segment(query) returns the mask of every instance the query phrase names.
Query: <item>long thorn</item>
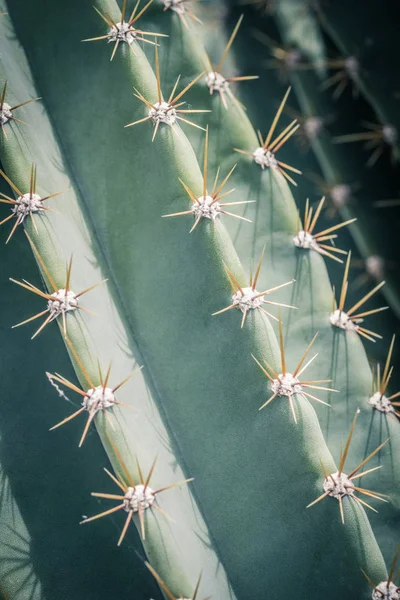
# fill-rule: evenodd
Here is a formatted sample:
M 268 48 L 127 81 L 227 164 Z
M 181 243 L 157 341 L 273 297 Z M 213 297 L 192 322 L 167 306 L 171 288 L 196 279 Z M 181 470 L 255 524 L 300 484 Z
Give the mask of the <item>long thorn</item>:
M 355 427 L 357 418 L 360 412 L 360 409 L 357 409 L 357 410 L 354 417 L 346 443 L 345 448 L 340 460 L 339 469 L 339 476 L 343 471 L 343 470 L 348 453 Z M 359 469 L 357 469 L 351 474 L 353 474 Z M 359 468 L 362 466 L 361 464 Z
M 291 87 L 289 87 L 285 94 L 285 95 L 282 101 L 274 118 L 270 128 L 263 146 L 264 148 L 268 148 L 270 141 L 275 130 L 280 117 L 286 102 L 291 90 Z
M 120 505 L 101 513 L 89 518 L 85 519 L 79 523 L 82 524 L 87 523 L 103 517 L 113 513 L 123 508 L 124 508 L 124 504 L 120 504 Z
M 220 62 L 215 70 L 215 71 L 219 73 L 225 61 L 233 42 L 236 36 L 244 16 L 243 13 L 239 18 L 239 19 L 232 33 L 226 46 L 222 56 Z

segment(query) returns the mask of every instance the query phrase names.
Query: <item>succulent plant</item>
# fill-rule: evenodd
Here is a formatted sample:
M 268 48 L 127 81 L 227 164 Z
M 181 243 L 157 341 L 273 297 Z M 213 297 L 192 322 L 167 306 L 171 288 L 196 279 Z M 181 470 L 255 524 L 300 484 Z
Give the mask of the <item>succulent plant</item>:
M 301 165 L 288 154 L 302 123 L 286 114 L 290 92 L 273 85 L 263 104 L 262 133 L 253 128 L 254 113 L 239 102 L 239 86 L 253 86 L 261 72 L 261 58 L 242 74 L 239 47 L 242 17 L 225 27 L 229 6 L 218 3 L 202 6 L 180 0 L 146 3 L 110 0 L 59 3 L 0 0 L 0 123 L 2 274 L 3 399 L 0 403 L 0 585 L 4 598 L 15 600 L 135 598 L 203 599 L 302 598 L 397 598 L 398 518 L 400 498 L 398 394 L 390 388 L 394 344 L 371 329 L 368 320 L 386 307 L 367 304 L 384 285 L 372 285 L 353 300 L 349 249 L 335 241 L 345 227 L 354 227 L 354 217 L 323 225 L 324 199 L 310 202 L 300 212 L 292 195 L 302 175 Z M 373 376 L 364 346 L 375 344 L 388 349 L 387 361 Z M 337 264 L 342 278 L 338 295 L 333 293 L 325 261 Z

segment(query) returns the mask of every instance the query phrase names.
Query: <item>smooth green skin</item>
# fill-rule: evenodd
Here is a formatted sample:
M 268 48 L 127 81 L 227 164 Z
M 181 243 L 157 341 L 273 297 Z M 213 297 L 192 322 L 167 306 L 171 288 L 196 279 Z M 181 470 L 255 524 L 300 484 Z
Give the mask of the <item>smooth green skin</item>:
M 271 177 L 248 158 L 239 156 L 232 151 L 233 146 L 249 150 L 259 145 L 247 114 L 231 102 L 229 111 L 222 109 L 219 96 L 204 95 L 204 85 L 197 84 L 198 105 L 213 109 L 210 119 L 210 159 L 218 157 L 222 165 L 230 165 L 239 158 L 237 169 L 230 182 L 236 191 L 231 201 L 244 198 L 257 199 L 257 202 L 237 212 L 253 220 L 251 225 L 231 219 L 225 221 L 239 255 L 246 266 L 256 263 L 265 244 L 266 250 L 259 285 L 272 280 L 274 285 L 295 278 L 296 284 L 281 291 L 278 297 L 283 301 L 298 306 L 298 311 L 284 311 L 288 364 L 294 368 L 314 334 L 320 331 L 311 356 L 317 351 L 320 355 L 306 373 L 305 379 L 333 379 L 331 387 L 340 390 L 340 394 L 315 391 L 315 395 L 332 404 L 332 410 L 314 402 L 326 440 L 336 460 L 339 460 L 340 445 L 345 441 L 357 408 L 362 409 L 346 466 L 353 468 L 388 437 L 391 436 L 390 444 L 370 462 L 368 469 L 382 463 L 382 470 L 371 474 L 359 485 L 388 494 L 391 504 L 371 501 L 380 513 L 369 513 L 374 530 L 389 562 L 398 542 L 399 530 L 400 468 L 396 459 L 400 442 L 400 425 L 393 415 L 389 418 L 373 409 L 367 402 L 371 392 L 372 375 L 362 343 L 356 336 L 332 328 L 329 318 L 332 307 L 332 292 L 323 258 L 316 253 L 296 249 L 291 242 L 297 230 L 296 206 L 286 182 Z M 181 38 L 185 43 L 179 40 L 177 30 L 171 37 L 180 48 L 194 42 L 187 29 L 181 29 Z M 235 45 L 230 51 L 231 63 L 225 72 L 238 72 L 234 65 Z M 279 7 L 286 19 L 290 13 L 284 2 Z M 297 29 L 286 29 L 291 40 L 298 35 Z M 284 116 L 277 132 L 285 127 L 288 119 Z M 221 47 L 217 56 L 221 55 L 225 42 L 223 38 L 218 40 Z M 192 72 L 196 73 L 196 55 L 192 62 Z M 296 153 L 292 151 L 293 160 L 287 159 L 289 163 L 295 165 Z M 158 25 L 153 18 L 153 28 Z M 199 48 L 198 36 L 195 47 Z M 363 294 L 359 293 L 353 303 Z M 185 68 L 190 67 L 185 59 Z M 371 307 L 366 303 L 365 311 Z
M 318 455 L 333 470 L 333 465 L 322 439 L 315 415 L 308 402 L 298 401 L 299 426 L 293 424 L 287 402 L 275 403 L 270 412 L 273 423 L 266 443 L 264 422 L 257 413 L 257 407 L 265 400 L 265 381 L 250 357 L 250 351 L 267 356 L 277 369 L 276 342 L 268 322 L 258 315 L 251 315 L 244 330 L 240 333 L 237 312 L 213 320 L 209 317 L 213 306 L 218 309 L 230 297 L 222 265 L 221 256 L 233 267 L 240 269 L 222 225 L 200 227 L 194 236 L 188 236 L 186 224 L 178 220 L 167 225 L 159 218 L 161 209 L 184 199 L 182 192 L 171 179 L 170 163 L 177 172 L 193 178 L 189 182 L 197 193 L 202 182 L 193 172 L 189 173 L 190 149 L 184 140 L 174 139 L 177 155 L 186 159 L 178 164 L 171 156 L 171 132 L 162 130 L 153 146 L 142 135 L 136 139 L 143 153 L 135 163 L 134 193 L 140 199 L 146 196 L 146 202 L 127 202 L 129 179 L 125 165 L 124 147 L 113 145 L 118 159 L 116 171 L 90 180 L 90 193 L 84 194 L 87 206 L 96 200 L 98 210 L 91 213 L 105 255 L 111 258 L 121 297 L 129 300 L 129 308 L 136 335 L 151 375 L 157 374 L 157 387 L 161 391 L 169 419 L 179 440 L 188 466 L 195 465 L 201 484 L 195 486 L 200 503 L 237 590 L 244 597 L 265 590 L 273 594 L 290 592 L 295 582 L 299 597 L 306 597 L 312 589 L 328 598 L 368 589 L 358 570 L 360 563 L 364 563 L 373 578 L 385 578 L 385 570 L 364 513 L 358 506 L 346 505 L 346 527 L 337 527 L 339 517 L 335 502 L 328 502 L 312 511 L 305 511 L 305 504 L 322 488 Z M 113 130 L 106 136 L 101 147 L 99 132 L 92 127 L 92 137 L 82 137 L 82 145 L 73 148 L 69 143 L 77 123 L 63 119 L 55 120 L 80 183 L 84 171 L 109 151 Z M 257 481 L 257 489 L 268 491 L 268 502 L 265 506 L 265 494 L 251 494 L 247 501 L 247 487 L 237 495 L 237 473 L 245 473 L 248 482 Z M 291 526 L 290 537 L 313 549 L 299 566 L 296 544 L 287 549 L 287 529 L 283 534 L 282 524 Z M 156 155 L 158 169 L 150 181 L 139 169 Z M 107 183 L 120 201 L 110 209 L 100 191 Z M 278 555 L 285 572 L 294 574 L 284 583 L 271 559 Z M 166 242 L 161 261 L 158 248 L 149 247 L 148 240 L 151 235 Z M 210 460 L 224 491 L 224 496 L 209 476 Z M 199 377 L 198 364 L 209 365 L 213 378 Z M 271 560 L 260 554 L 261 543 L 268 536 Z M 310 583 L 310 574 L 317 564 L 324 578 Z M 255 542 L 238 556 L 237 550 L 247 537 Z M 110 103 L 110 98 L 98 95 L 99 112 Z M 99 227 L 99 213 L 113 224 L 108 229 Z M 70 98 L 79 115 L 83 116 L 85 107 Z M 55 89 L 48 92 L 48 106 L 53 107 Z M 215 368 L 221 355 L 227 360 L 219 371 Z M 157 189 L 172 195 L 174 202 L 164 198 Z M 171 265 L 179 265 L 171 284 Z M 260 466 L 268 462 L 268 472 L 260 473 Z M 199 296 L 203 302 L 193 306 L 193 297 Z M 190 341 L 184 334 L 189 328 L 194 334 Z M 279 445 L 282 460 L 276 461 L 276 449 Z M 33 50 L 46 53 L 46 47 L 35 46 Z M 148 262 L 143 266 L 142 259 L 144 246 Z M 196 356 L 198 363 L 186 361 L 188 356 Z M 248 452 L 243 453 L 242 443 L 248 441 Z M 290 439 L 290 444 L 282 447 L 281 439 Z M 177 351 L 172 364 L 170 347 Z M 159 291 L 166 288 L 168 302 Z M 205 296 L 204 289 L 213 289 L 213 294 Z M 339 544 L 341 555 L 332 554 Z M 39 86 L 47 80 L 38 75 Z M 300 509 L 304 511 L 304 519 L 299 520 Z M 258 520 L 262 510 L 266 521 Z M 189 412 L 187 402 L 188 392 L 191 400 Z M 209 444 L 204 446 L 204 430 Z M 147 278 L 150 263 L 152 279 Z M 216 416 L 211 423 L 209 418 L 211 412 Z M 120 96 L 118 107 L 125 106 Z M 282 511 L 282 495 L 286 501 Z M 118 211 L 125 218 L 118 220 Z M 111 85 L 107 93 L 117 88 Z M 67 36 L 60 35 L 65 44 Z M 73 58 L 72 50 L 66 60 Z
M 190 496 L 187 488 L 166 491 L 160 498 L 159 503 L 172 517 L 180 516 L 176 523 L 170 523 L 163 515 L 146 513 L 146 552 L 153 565 L 176 594 L 190 596 L 201 569 L 204 573 L 205 583 L 201 585 L 206 595 L 213 591 L 223 597 L 230 597 L 224 572 L 217 559 L 207 529 Z M 180 457 L 154 406 L 154 393 L 140 373 L 118 391 L 117 400 L 131 406 L 133 410 L 123 408 L 113 411 L 114 430 L 99 416 L 96 424 L 113 465 L 121 472 L 121 468 L 108 439 L 107 434 L 112 438 L 134 478 L 138 480 L 136 455 L 145 474 L 147 473 L 156 455 L 160 456 L 151 482 L 155 490 L 185 478 L 177 463 Z M 96 311 L 101 317 L 67 315 L 68 333 L 95 385 L 99 383 L 96 360 L 99 359 L 105 371 L 111 356 L 113 360 L 111 380 L 115 384 L 125 378 L 142 360 L 133 341 L 127 318 L 110 283 L 88 294 L 83 305 Z M 76 194 L 72 191 L 52 204 L 60 213 L 49 218 L 35 219 L 38 231 L 28 223 L 29 232 L 39 246 L 40 252 L 58 287 L 65 284 L 65 262 L 72 248 L 74 256 L 72 284 L 77 291 L 102 279 L 105 267 L 103 258 L 89 232 L 78 207 Z M 38 165 L 39 191 L 42 195 L 77 185 L 66 176 L 70 168 L 61 153 L 47 118 L 40 104 L 33 104 L 26 108 L 26 122 L 35 123 L 36 127 L 14 128 L 2 149 L 5 167 L 17 185 L 27 189 L 30 163 L 34 158 Z M 26 72 L 26 64 L 19 50 L 7 47 L 3 53 L 6 72 Z M 73 523 L 79 520 L 82 513 L 95 514 L 110 507 L 110 503 L 105 501 L 100 504 L 86 495 L 85 500 Z M 25 76 L 15 82 L 16 90 L 10 89 L 10 99 L 37 96 Z M 98 461 L 95 466 L 101 478 L 91 491 L 116 493 L 115 485 L 101 472 L 105 462 Z M 115 548 L 124 520 L 117 516 L 109 542 L 116 553 L 121 551 Z M 62 416 L 51 420 L 54 425 L 73 412 L 64 409 Z M 78 368 L 78 375 L 84 390 L 89 386 Z M 24 320 L 27 311 L 20 316 L 14 316 L 14 320 Z M 80 419 L 79 428 L 81 433 L 86 419 Z M 46 188 L 42 187 L 43 173 L 46 174 Z M 95 529 L 98 522 L 83 526 Z M 24 290 L 19 290 L 20 297 L 27 299 Z M 52 370 L 65 374 L 58 366 Z M 47 434 L 57 437 L 60 431 Z M 74 446 L 78 443 L 80 435 L 75 437 Z M 47 148 L 47 153 L 42 155 L 41 148 Z M 45 370 L 45 360 L 41 365 L 41 371 Z M 79 452 L 85 453 L 85 445 Z

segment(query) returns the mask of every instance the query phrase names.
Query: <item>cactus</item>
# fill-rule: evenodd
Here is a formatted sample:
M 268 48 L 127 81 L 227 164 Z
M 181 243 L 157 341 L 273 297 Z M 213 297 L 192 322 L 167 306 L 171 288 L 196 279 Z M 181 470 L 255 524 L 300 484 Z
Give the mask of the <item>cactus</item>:
M 270 94 L 262 128 L 258 136 L 234 86 L 255 85 L 259 64 L 245 76 L 237 68 L 241 18 L 225 31 L 223 5 L 202 8 L 183 2 L 137 3 L 96 0 L 94 8 L 74 0 L 66 4 L 1 1 L 0 64 L 2 131 L 0 141 L 4 242 L 4 338 L 16 362 L 27 361 L 23 379 L 6 361 L 2 374 L 10 398 L 19 400 L 18 420 L 11 402 L 1 402 L 2 471 L 10 481 L 10 493 L 0 495 L 0 557 L 24 541 L 29 548 L 21 560 L 31 577 L 5 559 L 0 564 L 0 583 L 8 599 L 137 597 L 142 598 L 281 598 L 295 593 L 298 598 L 367 598 L 395 587 L 394 566 L 387 572 L 382 554 L 393 557 L 398 540 L 396 523 L 399 499 L 397 395 L 388 392 L 393 346 L 371 396 L 371 373 L 361 339 L 381 339 L 359 321 L 381 310 L 365 306 L 378 288 L 347 305 L 350 258 L 344 259 L 345 248 L 328 245 L 347 223 L 319 226 L 323 203 L 307 207 L 301 220 L 292 194 L 302 170 L 285 157 L 299 125 L 284 116 L 290 90 Z M 332 292 L 324 259 L 335 258 L 345 272 L 337 309 L 332 306 Z M 9 514 L 17 541 L 8 542 Z M 370 484 L 352 483 L 365 474 Z M 208 39 L 211 25 L 219 39 Z M 22 434 L 33 425 L 27 441 Z M 7 427 L 15 429 L 16 444 Z
M 316 181 L 319 188 L 330 197 L 332 204 L 345 220 L 354 217 L 358 219 L 351 231 L 370 281 L 387 281 L 383 293 L 396 315 L 400 314 L 398 281 L 393 265 L 395 258 L 391 241 L 391 227 L 395 233 L 394 220 L 377 207 L 397 206 L 396 197 L 398 193 L 395 180 L 391 175 L 398 159 L 398 102 L 395 84 L 393 53 L 386 40 L 391 40 L 388 32 L 390 7 L 383 20 L 375 19 L 379 12 L 371 9 L 363 12 L 363 25 L 356 28 L 354 22 L 339 23 L 333 3 L 321 4 L 315 14 L 304 0 L 283 0 L 278 6 L 275 14 L 283 45 L 297 52 L 301 58 L 300 65 L 295 65 L 290 74 L 305 120 L 316 119 L 323 125 L 308 138 L 324 176 Z M 376 228 L 384 228 L 388 233 L 386 239 L 377 241 Z M 309 30 L 311 22 L 313 35 L 305 37 L 300 34 L 306 26 Z M 382 164 L 388 156 L 392 164 L 388 167 Z M 349 28 L 357 34 L 349 38 Z M 329 42 L 323 35 L 323 30 L 329 34 Z

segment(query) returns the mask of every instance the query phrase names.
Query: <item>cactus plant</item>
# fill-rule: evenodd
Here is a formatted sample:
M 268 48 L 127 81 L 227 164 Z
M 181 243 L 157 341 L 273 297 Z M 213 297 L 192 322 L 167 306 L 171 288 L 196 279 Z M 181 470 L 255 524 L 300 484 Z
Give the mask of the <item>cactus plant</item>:
M 345 223 L 314 233 L 323 205 L 308 207 L 302 224 L 291 192 L 302 172 L 284 157 L 299 124 L 286 121 L 284 110 L 290 91 L 269 96 L 265 138 L 255 132 L 234 88 L 252 77 L 236 72 L 234 49 L 242 19 L 226 32 L 221 23 L 224 5 L 189 8 L 186 2 L 137 3 L 96 0 L 95 7 L 73 0 L 69 4 L 2 0 L 0 30 L 1 124 L 2 202 L 10 230 L 4 232 L 4 340 L 17 364 L 27 362 L 23 375 L 6 361 L 1 375 L 7 389 L 1 408 L 1 472 L 10 481 L 0 499 L 0 559 L 0 585 L 9 599 L 140 597 L 144 598 L 284 598 L 367 598 L 395 587 L 394 568 L 387 572 L 382 554 L 393 556 L 398 539 L 399 474 L 396 462 L 400 432 L 396 414 L 369 401 L 372 375 L 359 334 L 372 337 L 359 322 L 377 310 L 364 308 L 353 323 L 352 314 L 378 290 L 372 290 L 345 313 L 349 268 L 348 259 L 338 309 L 332 308 L 332 292 L 325 263 L 326 245 Z M 391 352 L 377 387 L 384 397 L 391 372 Z M 367 489 L 352 482 L 365 474 L 371 482 Z M 219 36 L 205 48 L 211 23 Z M 228 202 L 223 187 L 228 181 L 235 188 Z M 319 350 L 318 360 L 308 354 L 311 348 Z M 189 128 L 185 114 L 196 113 Z M 387 500 L 377 514 L 376 500 Z M 18 417 L 10 400 L 18 399 Z M 18 444 L 7 429 L 12 424 Z M 45 319 L 33 330 L 36 317 Z
M 332 203 L 345 220 L 356 216 L 358 220 L 351 231 L 370 281 L 387 281 L 383 293 L 398 317 L 399 313 L 398 299 L 399 295 L 398 282 L 393 265 L 395 258 L 390 234 L 396 231 L 396 216 L 392 214 L 390 219 L 377 206 L 397 206 L 396 202 L 387 202 L 386 198 L 397 198 L 396 178 L 391 176 L 395 172 L 398 155 L 398 101 L 396 93 L 394 55 L 390 47 L 390 35 L 386 30 L 394 21 L 395 8 L 389 2 L 383 19 L 375 19 L 378 12 L 370 5 L 363 15 L 363 25 L 356 28 L 354 22 L 339 23 L 333 3 L 321 4 L 316 12 L 304 0 L 284 0 L 278 4 L 275 16 L 282 38 L 282 44 L 301 55 L 301 65 L 295 65 L 289 74 L 296 91 L 305 120 L 313 119 L 323 123 L 329 117 L 329 127 L 320 127 L 309 140 L 324 176 L 316 182 L 330 197 Z M 375 234 L 377 228 L 389 230 L 387 238 L 378 240 Z M 379 167 L 378 160 L 383 161 L 391 156 L 392 165 Z M 300 35 L 305 28 L 312 30 L 313 35 L 307 36 Z M 349 28 L 358 34 L 349 38 Z M 355 153 L 355 142 L 360 151 Z M 324 36 L 325 30 L 329 37 Z

